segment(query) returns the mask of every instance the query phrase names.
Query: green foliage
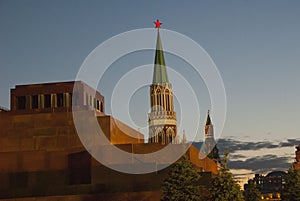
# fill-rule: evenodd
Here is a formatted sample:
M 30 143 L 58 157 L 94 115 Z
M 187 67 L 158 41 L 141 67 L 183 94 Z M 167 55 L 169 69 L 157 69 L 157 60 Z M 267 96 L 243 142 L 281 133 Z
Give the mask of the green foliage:
M 215 145 L 213 149 L 214 150 L 210 150 L 212 151 L 206 156 L 209 158 L 215 161 L 215 162 L 219 162 L 220 164 L 220 160 L 219 151 L 217 147 L 217 145 Z
M 162 201 L 199 201 L 200 197 L 199 193 L 200 189 L 200 187 L 196 185 L 200 178 L 200 175 L 196 172 L 191 163 L 186 156 L 183 156 L 171 169 L 169 175 L 169 176 L 164 182 L 161 189 L 163 194 Z
M 300 170 L 292 169 L 291 168 L 288 172 L 288 173 L 286 176 L 285 182 L 286 182 L 283 187 L 282 193 L 281 198 L 282 196 L 282 200 L 291 201 L 300 201 Z
M 219 175 L 214 178 L 212 182 L 212 186 L 210 190 L 211 195 L 210 200 L 215 201 L 243 201 L 243 195 L 239 185 L 234 179 L 233 176 L 227 167 L 227 163 L 228 153 L 225 153 L 225 155 L 221 164 L 220 173 Z
M 255 182 L 254 184 L 253 180 L 249 180 L 248 182 L 248 186 L 247 189 L 245 189 L 244 193 L 245 201 L 260 201 L 261 199 L 261 194 L 257 188 L 256 187 Z

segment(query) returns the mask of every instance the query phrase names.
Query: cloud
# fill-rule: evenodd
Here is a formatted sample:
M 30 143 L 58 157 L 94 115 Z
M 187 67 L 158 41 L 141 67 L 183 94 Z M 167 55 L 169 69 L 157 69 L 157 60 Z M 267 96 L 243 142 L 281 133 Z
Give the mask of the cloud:
M 280 142 L 279 145 L 281 147 L 286 147 L 295 146 L 300 144 L 300 139 L 288 139 L 284 142 Z
M 224 153 L 224 151 L 229 151 L 229 153 L 235 153 L 239 151 L 262 150 L 260 149 L 274 149 L 284 147 L 293 147 L 300 144 L 300 140 L 299 138 L 291 139 L 287 139 L 286 141 L 280 142 L 273 141 L 273 142 L 265 140 L 266 141 L 252 142 L 242 141 L 233 139 L 233 137 L 229 137 L 231 138 L 222 138 L 218 140 L 217 145 L 221 153 Z M 202 142 L 194 142 L 193 145 L 200 149 L 202 145 Z
M 290 154 L 287 150 L 290 148 L 294 147 L 299 144 L 300 140 L 299 138 L 292 139 L 288 139 L 284 141 L 270 141 L 266 140 L 257 142 L 243 141 L 237 140 L 232 137 L 228 138 L 223 138 L 218 140 L 217 145 L 221 156 L 225 151 L 229 151 L 229 159 L 228 166 L 230 169 L 243 170 L 249 170 L 249 172 L 258 173 L 262 173 L 264 174 L 271 171 L 280 170 L 286 170 L 291 167 L 292 162 L 294 153 L 292 150 Z M 199 150 L 202 145 L 202 141 L 197 143 L 193 143 Z M 254 155 L 257 154 L 257 156 Z
M 242 159 L 246 159 L 247 157 L 247 156 L 240 154 L 230 154 L 230 160 L 235 160 Z
M 229 159 L 228 166 L 229 168 L 236 169 L 247 169 L 257 173 L 270 171 L 277 170 L 285 170 L 291 167 L 290 157 L 282 157 L 284 156 L 279 157 L 275 155 L 269 154 L 266 155 L 249 158 L 245 160 L 241 160 L 231 161 Z
M 243 141 L 235 140 L 231 138 L 225 138 L 223 139 L 219 139 L 217 143 L 217 146 L 220 152 L 221 153 L 225 153 L 223 152 L 227 151 L 232 154 L 233 153 L 235 153 L 239 151 L 258 150 L 266 148 L 270 149 L 273 148 L 278 148 L 279 145 L 268 141 L 256 142 L 247 142 Z M 201 150 L 201 148 L 203 144 L 203 142 L 193 142 L 193 144 L 197 149 Z
M 248 142 L 240 141 L 229 138 L 225 138 L 223 139 L 219 139 L 218 142 L 218 146 L 220 150 L 224 152 L 226 150 L 227 150 L 231 153 L 235 153 L 235 152 L 243 150 L 243 151 L 252 150 L 258 150 L 267 148 L 268 149 L 274 148 L 278 148 L 278 144 L 273 144 L 275 143 L 267 141 L 255 142 Z

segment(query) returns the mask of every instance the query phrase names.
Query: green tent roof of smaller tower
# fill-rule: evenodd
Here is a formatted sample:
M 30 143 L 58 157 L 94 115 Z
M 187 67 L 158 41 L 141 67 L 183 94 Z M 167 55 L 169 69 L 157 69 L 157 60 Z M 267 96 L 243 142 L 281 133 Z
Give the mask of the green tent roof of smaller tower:
M 210 111 L 208 110 L 207 120 L 206 121 L 206 125 L 211 125 L 212 124 L 211 121 L 210 115 Z

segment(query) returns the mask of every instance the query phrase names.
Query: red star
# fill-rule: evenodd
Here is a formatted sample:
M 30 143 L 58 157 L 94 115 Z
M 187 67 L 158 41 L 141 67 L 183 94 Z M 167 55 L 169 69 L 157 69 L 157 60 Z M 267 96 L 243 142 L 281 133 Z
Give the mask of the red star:
M 154 23 L 155 24 L 155 28 L 160 28 L 160 27 L 162 23 L 157 19 Z

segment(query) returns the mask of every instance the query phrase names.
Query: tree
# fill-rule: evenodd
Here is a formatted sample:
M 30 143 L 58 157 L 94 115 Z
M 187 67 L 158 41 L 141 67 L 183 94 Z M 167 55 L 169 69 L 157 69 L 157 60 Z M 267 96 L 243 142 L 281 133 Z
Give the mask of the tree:
M 200 176 L 195 170 L 193 166 L 189 160 L 186 156 L 184 156 L 178 161 L 177 161 L 171 169 L 169 173 L 169 175 L 164 181 L 162 185 L 162 190 L 163 196 L 161 200 L 164 201 L 199 201 L 200 197 L 199 193 L 200 189 L 200 188 L 197 184 L 200 178 Z
M 216 162 L 220 163 L 220 160 L 219 151 L 216 144 L 215 145 L 214 147 L 209 154 L 206 156 Z
M 282 200 L 293 201 L 300 201 L 300 170 L 298 169 L 289 169 L 285 179 L 285 184 L 283 185 L 282 196 L 281 194 Z
M 256 186 L 253 180 L 249 180 L 248 183 L 247 187 L 244 192 L 245 201 L 260 201 L 261 199 L 261 194 L 256 187 Z
M 211 196 L 210 195 L 210 200 L 215 201 L 243 201 L 243 195 L 240 189 L 240 187 L 238 183 L 234 180 L 233 176 L 227 167 L 227 163 L 228 153 L 225 153 L 224 156 L 222 163 L 221 161 L 221 166 L 219 175 L 214 178 L 212 182 L 212 186 L 210 190 Z

